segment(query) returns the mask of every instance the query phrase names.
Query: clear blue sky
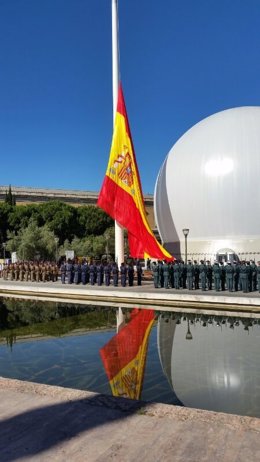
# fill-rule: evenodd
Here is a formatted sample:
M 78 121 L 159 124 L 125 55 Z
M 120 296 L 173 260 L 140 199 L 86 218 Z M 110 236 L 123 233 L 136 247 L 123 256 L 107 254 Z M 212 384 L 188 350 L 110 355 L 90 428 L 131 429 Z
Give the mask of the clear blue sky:
M 0 0 L 0 185 L 79 189 L 99 191 L 104 176 L 110 149 L 112 129 L 111 10 L 111 0 Z M 144 193 L 153 193 L 158 171 L 169 150 L 185 131 L 208 115 L 227 108 L 246 105 L 260 105 L 260 0 L 119 0 L 120 46 L 121 75 L 131 129 Z

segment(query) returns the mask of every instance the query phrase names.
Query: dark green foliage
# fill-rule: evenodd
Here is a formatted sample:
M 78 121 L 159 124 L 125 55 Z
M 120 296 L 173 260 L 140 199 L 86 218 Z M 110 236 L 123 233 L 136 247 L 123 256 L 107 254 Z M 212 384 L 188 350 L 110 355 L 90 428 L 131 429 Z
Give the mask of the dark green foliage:
M 113 226 L 113 220 L 104 212 L 100 209 L 94 206 L 90 206 L 74 207 L 59 201 L 48 201 L 48 202 L 36 205 L 22 205 L 16 206 L 7 202 L 0 204 L 0 242 L 7 242 L 7 250 L 11 252 L 16 251 L 20 253 L 20 256 L 30 255 L 30 259 L 35 253 L 40 253 L 41 257 L 45 256 L 50 258 L 55 252 L 55 235 L 59 240 L 59 245 L 63 254 L 65 250 L 74 249 L 78 255 L 104 254 L 106 250 L 107 242 L 103 234 Z M 45 240 L 48 245 L 48 238 L 50 242 L 49 249 L 43 253 L 43 244 Z M 113 249 L 112 238 L 109 243 L 110 254 Z M 48 229 L 51 234 L 48 235 Z M 36 242 L 38 238 L 40 242 Z
M 9 188 L 8 193 L 6 190 L 5 203 L 11 206 L 17 205 L 16 204 L 16 200 L 14 195 L 12 194 L 11 185 L 9 185 Z

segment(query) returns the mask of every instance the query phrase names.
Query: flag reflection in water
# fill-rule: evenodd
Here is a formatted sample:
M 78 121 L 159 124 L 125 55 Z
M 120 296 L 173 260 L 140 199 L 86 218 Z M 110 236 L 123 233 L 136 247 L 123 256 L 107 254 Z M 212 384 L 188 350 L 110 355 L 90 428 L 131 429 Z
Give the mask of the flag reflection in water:
M 134 309 L 131 313 L 131 317 L 129 323 L 122 328 L 100 351 L 100 353 L 113 395 L 123 397 L 134 399 L 140 399 L 143 381 L 149 337 L 155 318 L 155 311 L 148 309 Z

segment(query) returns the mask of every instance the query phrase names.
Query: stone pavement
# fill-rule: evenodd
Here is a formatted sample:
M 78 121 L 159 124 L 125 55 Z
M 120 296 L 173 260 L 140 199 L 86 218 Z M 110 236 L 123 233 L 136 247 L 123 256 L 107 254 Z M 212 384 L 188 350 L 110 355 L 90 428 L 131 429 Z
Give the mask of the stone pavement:
M 105 462 L 109 461 L 136 462 L 255 462 L 260 460 L 260 419 L 225 414 L 166 405 L 131 401 L 87 392 L 0 378 L 0 462 L 18 461 L 47 462 Z
M 101 286 L 61 284 L 61 281 L 44 283 L 13 281 L 6 281 L 0 278 L 0 296 L 5 297 L 13 297 L 60 301 L 72 303 L 91 303 L 96 302 L 95 305 L 106 304 L 121 306 L 126 306 L 130 304 L 140 307 L 160 307 L 164 309 L 173 307 L 183 309 L 187 311 L 187 308 L 200 310 L 237 311 L 248 313 L 260 313 L 260 294 L 257 292 L 246 293 L 238 292 L 220 292 L 195 290 L 155 289 L 151 281 L 145 281 L 141 286 L 125 287 Z

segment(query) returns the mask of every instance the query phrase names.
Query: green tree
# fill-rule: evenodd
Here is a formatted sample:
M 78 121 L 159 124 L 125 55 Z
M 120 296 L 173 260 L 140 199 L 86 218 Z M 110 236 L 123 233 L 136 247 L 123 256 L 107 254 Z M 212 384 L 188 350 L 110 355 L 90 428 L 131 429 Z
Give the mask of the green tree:
M 78 236 L 82 237 L 90 235 L 100 235 L 104 233 L 107 228 L 112 226 L 113 221 L 104 211 L 97 207 L 89 205 L 90 206 L 85 206 L 77 208 L 78 222 Z
M 16 251 L 19 259 L 26 260 L 34 260 L 35 258 L 39 258 L 45 260 L 54 260 L 56 256 L 56 247 L 55 236 L 53 232 L 49 229 L 47 225 L 40 227 L 32 220 L 27 227 L 23 229 L 21 229 L 17 235 L 13 234 L 15 233 L 9 234 L 10 238 L 7 243 L 7 249 L 11 251 Z
M 77 209 L 73 207 L 59 201 L 51 201 L 39 205 L 39 213 L 43 224 L 47 224 L 50 230 L 58 237 L 61 244 L 67 239 L 71 240 L 75 234 L 77 236 Z
M 9 187 L 8 191 L 6 191 L 5 199 L 5 203 L 9 204 L 11 206 L 15 206 L 16 204 L 16 200 L 14 195 L 12 194 L 11 185 L 9 185 Z

